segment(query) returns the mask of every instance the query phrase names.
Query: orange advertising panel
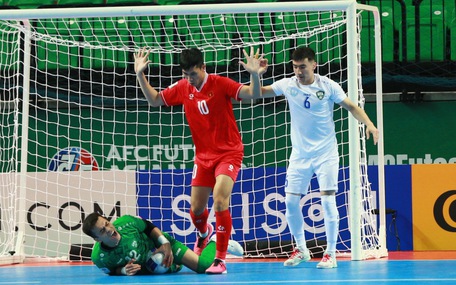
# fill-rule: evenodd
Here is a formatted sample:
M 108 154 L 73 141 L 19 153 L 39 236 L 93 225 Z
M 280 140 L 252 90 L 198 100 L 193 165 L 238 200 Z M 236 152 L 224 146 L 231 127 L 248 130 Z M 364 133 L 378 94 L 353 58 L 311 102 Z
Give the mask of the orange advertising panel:
M 412 165 L 412 198 L 413 220 L 413 234 L 414 250 L 456 250 L 456 164 L 424 164 L 420 165 Z

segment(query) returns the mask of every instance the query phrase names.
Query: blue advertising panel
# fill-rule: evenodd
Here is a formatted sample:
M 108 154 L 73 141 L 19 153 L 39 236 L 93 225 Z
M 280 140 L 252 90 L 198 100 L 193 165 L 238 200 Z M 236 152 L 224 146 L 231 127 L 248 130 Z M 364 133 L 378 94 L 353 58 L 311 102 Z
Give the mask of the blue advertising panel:
M 234 187 L 231 199 L 231 211 L 233 219 L 233 238 L 237 240 L 279 240 L 291 240 L 285 217 L 285 200 L 284 189 L 286 173 L 286 168 L 246 168 L 241 170 L 237 182 Z M 150 219 L 159 225 L 164 231 L 173 232 L 177 239 L 191 243 L 195 238 L 195 230 L 191 222 L 189 214 L 191 186 L 191 170 L 158 170 L 137 172 L 138 213 L 141 217 Z M 386 208 L 396 210 L 396 217 L 389 213 L 386 217 L 387 250 L 413 250 L 412 226 L 411 171 L 411 165 L 385 166 Z M 318 238 L 324 239 L 324 229 L 318 192 L 311 192 L 302 198 L 303 209 L 308 239 L 312 233 Z M 346 208 L 340 206 L 346 203 L 347 195 L 340 195 L 337 199 L 340 221 L 340 234 L 339 241 L 349 241 L 348 222 Z M 372 189 L 378 193 L 378 173 L 377 166 L 368 166 L 368 175 Z M 344 169 L 338 176 L 348 178 L 348 169 Z M 211 210 L 209 221 L 215 223 L 214 214 Z M 312 179 L 312 188 L 317 187 L 317 180 Z M 211 209 L 212 197 L 209 201 L 209 209 Z M 350 246 L 349 242 L 345 242 L 346 246 Z
M 238 241 L 245 240 L 279 240 L 286 241 L 291 239 L 285 216 L 285 196 L 284 189 L 286 174 L 286 168 L 257 168 L 245 168 L 241 170 L 231 196 L 231 212 L 233 220 L 233 238 Z M 189 215 L 191 186 L 191 170 L 158 170 L 156 171 L 143 171 L 137 172 L 138 215 L 144 218 L 150 219 L 159 226 L 162 230 L 173 233 L 176 238 L 191 244 L 195 239 L 195 229 L 192 224 Z M 325 239 L 322 209 L 320 205 L 319 191 L 312 191 L 301 199 L 308 240 L 311 234 L 320 239 Z M 340 240 L 348 241 L 349 237 L 346 207 L 339 206 L 340 222 Z M 211 209 L 212 201 L 212 196 L 209 201 L 209 222 L 215 223 L 214 213 Z M 348 195 L 339 195 L 337 201 L 338 205 L 344 205 Z M 317 182 L 315 178 L 311 181 L 313 189 L 317 187 Z M 339 175 L 348 178 L 348 169 Z M 345 242 L 346 247 L 351 245 L 349 243 Z

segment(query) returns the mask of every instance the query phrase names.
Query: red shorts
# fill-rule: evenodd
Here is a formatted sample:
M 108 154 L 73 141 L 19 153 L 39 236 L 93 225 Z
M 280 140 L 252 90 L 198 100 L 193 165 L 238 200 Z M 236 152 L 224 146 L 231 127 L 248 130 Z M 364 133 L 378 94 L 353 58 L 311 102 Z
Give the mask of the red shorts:
M 221 174 L 227 175 L 233 179 L 233 181 L 236 181 L 242 163 L 243 157 L 243 153 L 236 152 L 236 153 L 225 154 L 216 160 L 206 161 L 208 160 L 201 160 L 197 157 L 195 158 L 192 176 L 192 181 L 191 185 L 194 186 L 210 187 L 213 188 L 215 184 L 217 176 Z

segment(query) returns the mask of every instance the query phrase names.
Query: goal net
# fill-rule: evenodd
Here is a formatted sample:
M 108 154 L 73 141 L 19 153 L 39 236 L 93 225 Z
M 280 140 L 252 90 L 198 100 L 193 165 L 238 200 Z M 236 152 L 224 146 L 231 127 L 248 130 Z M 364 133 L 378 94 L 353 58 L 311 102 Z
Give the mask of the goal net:
M 89 213 L 98 211 L 112 220 L 124 214 L 137 215 L 151 220 L 164 231 L 172 233 L 177 239 L 189 245 L 195 241 L 195 229 L 189 217 L 190 187 L 194 148 L 182 107 L 149 107 L 135 79 L 133 53 L 143 47 L 151 50 L 148 79 L 159 91 L 182 78 L 178 60 L 180 52 L 185 48 L 197 47 L 204 51 L 208 72 L 223 75 L 245 84 L 249 83 L 249 74 L 238 64 L 243 58 L 242 49 L 259 48 L 271 65 L 263 78 L 264 85 L 293 75 L 289 56 L 295 47 L 307 44 L 317 52 L 317 72 L 339 82 L 355 102 L 363 103 L 359 58 L 362 43 L 360 39 L 359 10 L 349 12 L 355 1 L 318 1 L 313 2 L 246 4 L 195 5 L 54 9 L 44 9 L 0 12 L 0 109 L 0 261 L 21 262 L 29 256 L 66 259 L 86 259 L 93 240 L 82 233 L 82 222 Z M 287 161 L 291 151 L 289 114 L 286 99 L 279 97 L 273 100 L 243 101 L 232 105 L 245 146 L 243 165 L 232 194 L 230 208 L 233 219 L 232 238 L 243 244 L 248 257 L 281 257 L 291 253 L 293 242 L 285 220 L 284 186 Z M 340 217 L 340 230 L 337 248 L 340 253 L 356 253 L 361 259 L 386 255 L 380 215 L 372 210 L 381 208 L 381 184 L 369 181 L 364 126 L 351 122 L 347 113 L 338 107 L 335 116 L 340 156 L 339 190 L 337 200 Z M 306 237 L 313 253 L 317 256 L 325 247 L 324 226 L 317 181 L 313 178 L 310 191 L 301 201 L 305 215 Z M 210 222 L 216 221 L 209 200 Z

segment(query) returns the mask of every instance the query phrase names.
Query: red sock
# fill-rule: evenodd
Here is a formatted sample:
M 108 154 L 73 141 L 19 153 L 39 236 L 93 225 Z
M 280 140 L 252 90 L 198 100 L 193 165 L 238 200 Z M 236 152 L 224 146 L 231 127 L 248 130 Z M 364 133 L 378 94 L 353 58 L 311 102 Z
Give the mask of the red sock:
M 223 260 L 225 260 L 228 246 L 228 242 L 230 238 L 232 226 L 232 220 L 231 215 L 229 209 L 219 212 L 215 212 L 216 222 L 216 258 Z
M 193 222 L 193 223 L 199 232 L 204 234 L 205 233 L 207 232 L 207 222 L 209 213 L 207 209 L 207 207 L 203 212 L 203 213 L 197 216 L 194 214 L 192 210 L 190 210 L 190 215 Z

